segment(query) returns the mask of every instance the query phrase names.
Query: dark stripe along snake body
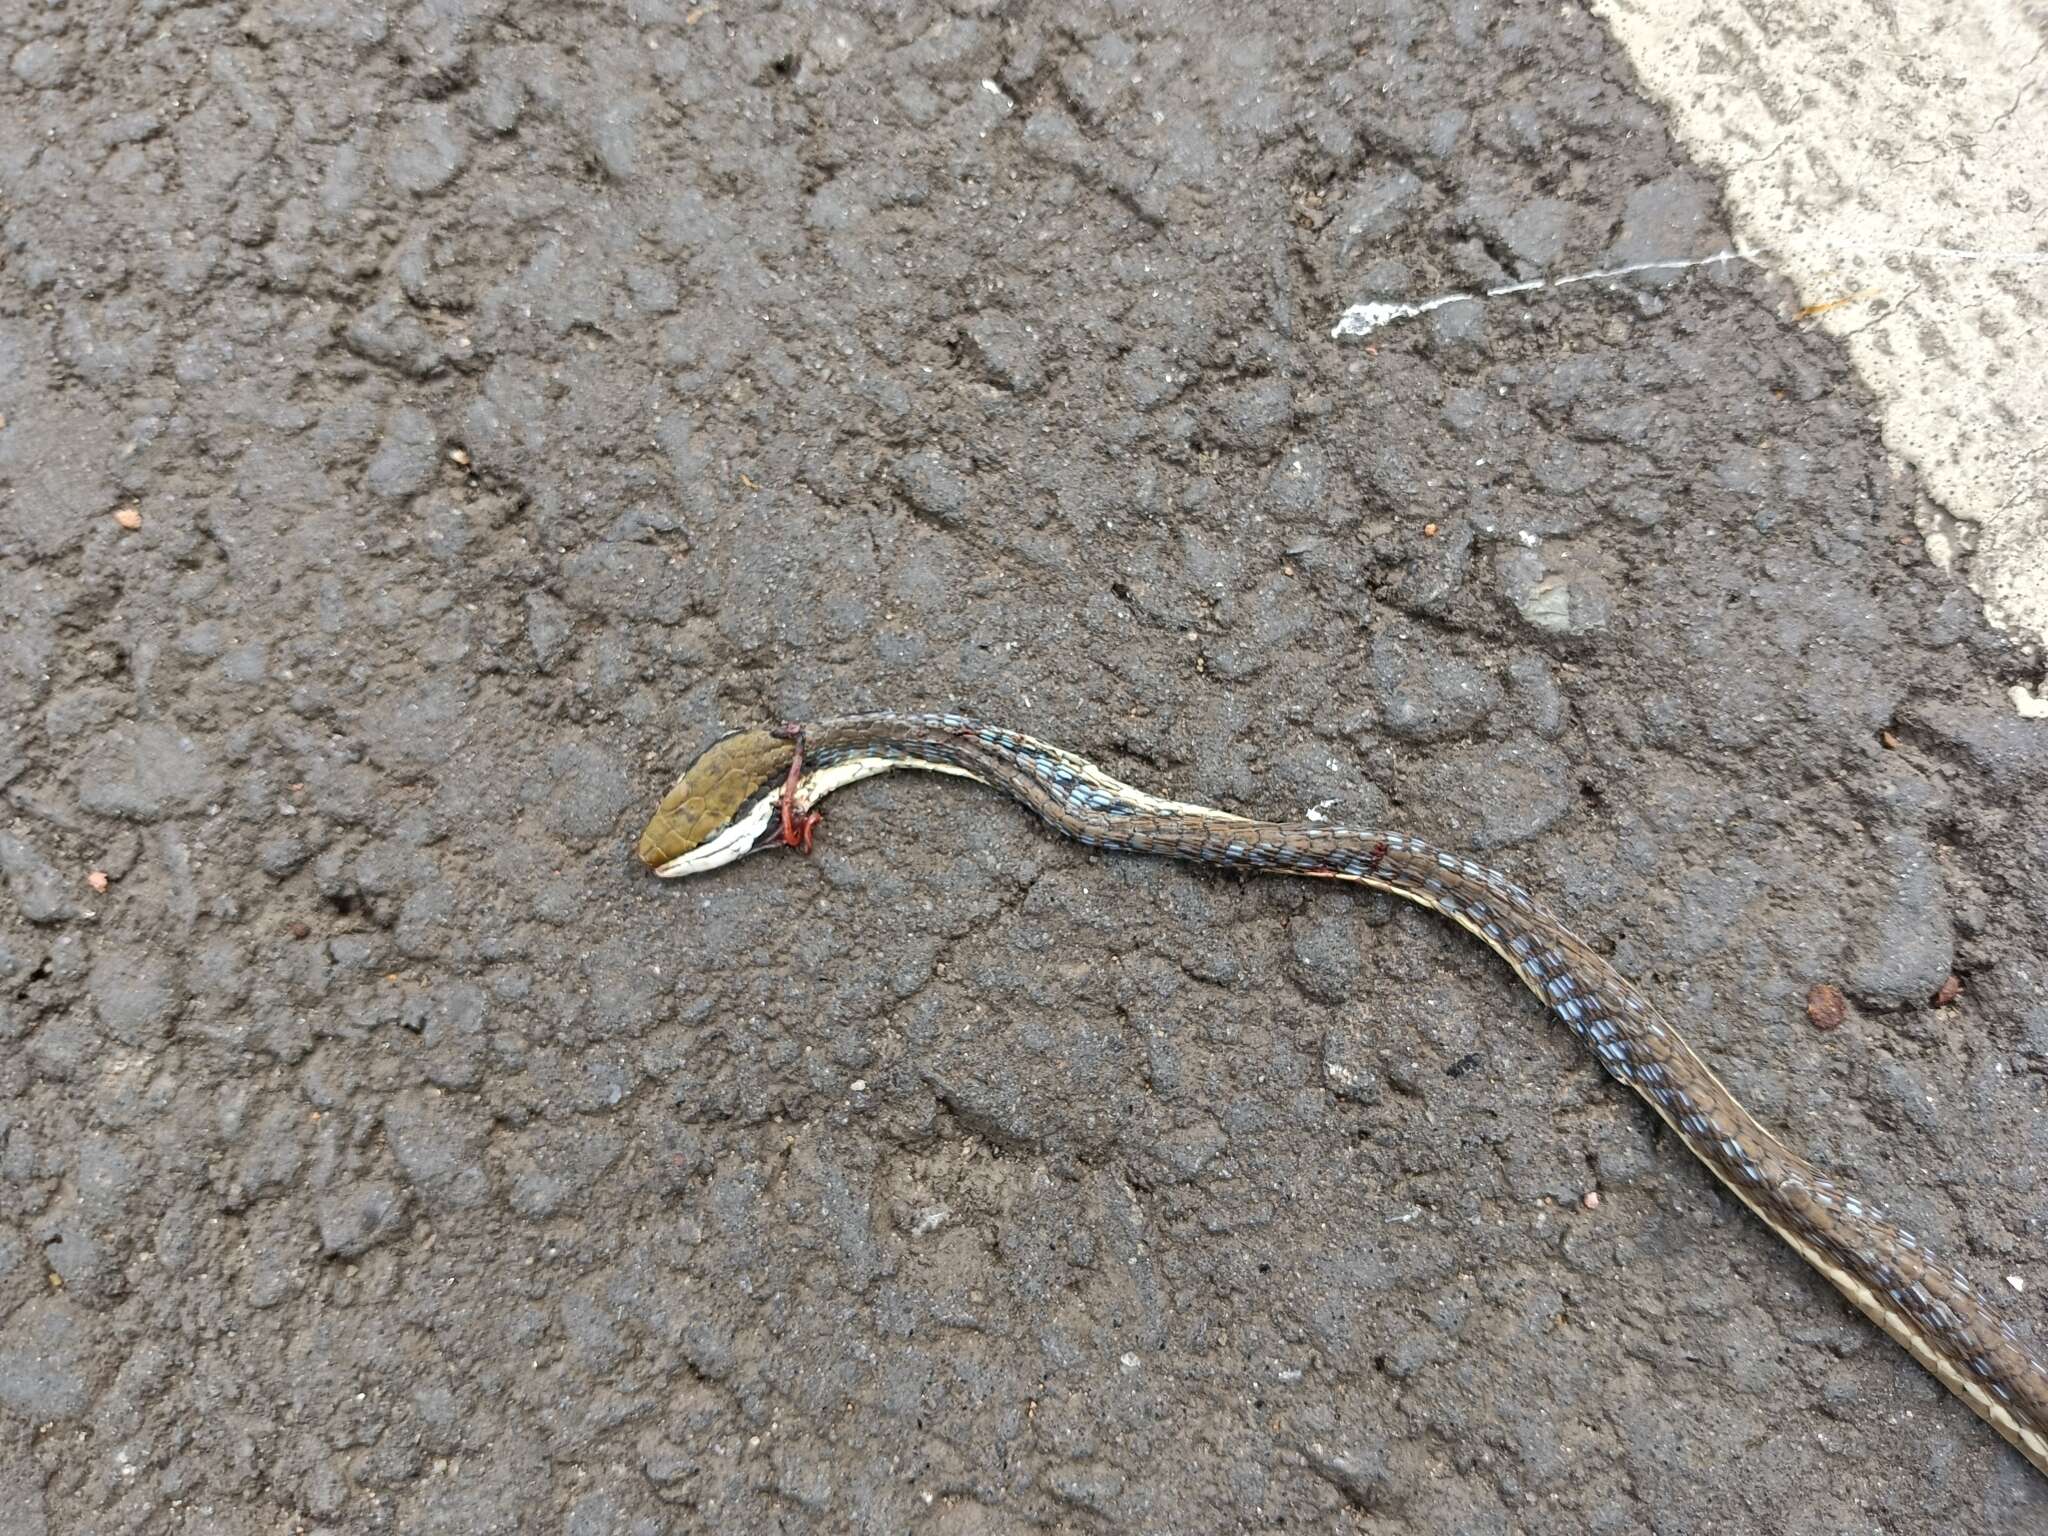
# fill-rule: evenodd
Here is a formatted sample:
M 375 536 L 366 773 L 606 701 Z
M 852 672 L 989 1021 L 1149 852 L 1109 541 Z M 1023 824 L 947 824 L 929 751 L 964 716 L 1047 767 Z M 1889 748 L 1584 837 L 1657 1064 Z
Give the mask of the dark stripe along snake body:
M 1506 876 L 1402 834 L 1259 821 L 1146 795 L 1057 747 L 960 716 L 878 713 L 791 727 L 801 747 L 801 770 L 793 800 L 803 811 L 841 785 L 896 767 L 919 767 L 962 775 L 1004 790 L 1061 833 L 1091 847 L 1162 855 L 1223 868 L 1340 880 L 1390 892 L 1450 917 L 1497 953 L 1614 1077 L 1638 1094 L 1715 1176 L 1802 1257 L 2040 1469 L 2048 1474 L 2048 1371 L 1960 1272 L 1780 1143 L 1753 1118 L 1633 985 Z

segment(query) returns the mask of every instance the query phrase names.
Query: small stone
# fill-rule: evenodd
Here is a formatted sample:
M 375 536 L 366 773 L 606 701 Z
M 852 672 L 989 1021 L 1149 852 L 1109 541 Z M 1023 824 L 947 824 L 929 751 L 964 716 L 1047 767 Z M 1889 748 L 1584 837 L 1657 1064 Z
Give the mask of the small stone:
M 1587 222 L 1582 212 L 1569 204 L 1550 198 L 1538 198 L 1514 211 L 1501 224 L 1501 231 L 1511 252 L 1526 266 L 1539 272 L 1551 269 L 1560 261 L 1575 231 L 1584 228 Z
M 1176 369 L 1170 359 L 1156 347 L 1141 345 L 1131 349 L 1124 357 L 1120 370 L 1125 396 L 1141 410 L 1150 410 L 1178 396 L 1186 386 L 1190 375 L 1187 369 Z
M 386 499 L 402 499 L 418 493 L 428 484 L 438 458 L 437 434 L 430 420 L 421 412 L 407 406 L 394 411 L 365 476 L 369 490 Z
M 64 894 L 65 882 L 58 872 L 31 843 L 10 833 L 0 832 L 0 875 L 25 921 L 39 925 L 58 923 L 76 914 L 76 907 Z
M 419 108 L 398 130 L 388 163 L 389 178 L 402 190 L 421 195 L 438 190 L 455 177 L 465 163 L 466 151 L 445 108 Z
M 1469 573 L 1474 536 L 1471 524 L 1461 520 L 1446 531 L 1433 522 L 1422 529 L 1426 544 L 1411 558 L 1388 598 L 1393 604 L 1409 613 L 1439 614 L 1448 610 L 1456 599 Z
M 89 1335 L 72 1303 L 58 1296 L 32 1298 L 18 1307 L 0 1328 L 0 1404 L 34 1424 L 79 1415 L 89 1403 Z
M 1887 1113 L 1881 1106 L 1888 1102 L 1891 1116 L 1903 1118 L 1925 1134 L 1934 1135 L 1943 1127 L 1946 1118 L 1937 1104 L 1924 1077 L 1911 1067 L 1894 1058 L 1878 1057 L 1872 1063 L 1871 1080 L 1875 1093 L 1870 1100 L 1875 1115 Z
M 43 90 L 60 88 L 71 80 L 78 61 L 77 48 L 66 38 L 60 36 L 40 38 L 30 41 L 17 50 L 11 60 L 11 72 L 25 85 L 32 89 Z
M 90 871 L 85 879 L 88 885 L 95 893 L 105 893 L 109 887 L 109 877 L 105 871 L 96 868 Z
M 1961 979 L 1951 973 L 1944 981 L 1931 998 L 1931 1007 L 1940 1008 L 1948 1006 L 1961 994 L 1964 988 Z
M 1353 193 L 1336 224 L 1339 242 L 1337 257 L 1339 267 L 1348 267 L 1361 252 L 1382 242 L 1403 225 L 1423 194 L 1422 182 L 1410 172 L 1403 170 L 1370 178 Z
M 1311 1444 L 1300 1448 L 1310 1469 L 1359 1509 L 1369 1511 L 1383 1509 L 1389 1501 L 1388 1457 L 1384 1442 L 1356 1448 L 1331 1450 L 1320 1444 Z
M 323 1252 L 336 1257 L 357 1257 L 393 1235 L 402 1224 L 404 1201 L 399 1192 L 384 1182 L 372 1182 L 331 1192 L 321 1199 L 316 1215 Z
M 640 110 L 638 102 L 615 97 L 604 101 L 592 126 L 591 141 L 598 163 L 611 181 L 622 182 L 632 177 L 637 156 L 638 140 L 636 125 Z
M 570 845 L 586 849 L 615 834 L 619 817 L 636 798 L 635 786 L 621 763 L 607 752 L 588 744 L 572 743 L 556 748 L 547 761 L 551 777 L 545 795 L 547 816 L 552 828 Z
M 258 866 L 270 877 L 280 879 L 285 878 L 303 865 L 310 852 L 302 839 L 291 833 L 279 833 L 265 840 L 258 850 Z
M 142 525 L 142 516 L 136 507 L 131 506 L 118 509 L 114 514 L 114 519 L 119 526 L 125 530 L 132 531 L 139 530 Z
M 429 682 L 412 688 L 394 688 L 361 712 L 360 731 L 370 762 L 405 781 L 418 780 L 438 768 L 463 747 L 468 728 L 463 690 L 451 680 Z M 327 813 L 343 817 L 323 806 Z
M 1845 1021 L 1847 1014 L 1846 1000 L 1840 990 L 1831 985 L 1823 983 L 1812 987 L 1808 994 L 1806 1009 L 1810 1021 L 1816 1029 L 1826 1032 L 1835 1030 Z
M 436 882 L 417 889 L 405 899 L 393 931 L 393 940 L 399 951 L 410 959 L 428 959 L 439 955 L 451 931 L 458 905 L 455 889 L 445 883 Z
M 1565 703 L 1562 692 L 1548 663 L 1539 655 L 1520 655 L 1509 660 L 1508 671 L 1511 686 L 1511 703 L 1519 719 L 1539 736 L 1547 740 L 1554 740 L 1562 733 L 1565 717 Z
M 1860 908 L 1846 992 L 1868 1007 L 1891 1008 L 1914 1006 L 1937 991 L 1954 970 L 1955 935 L 1938 854 L 1923 837 L 1905 832 L 1885 835 L 1868 860 L 1872 887 Z
M 1589 1191 L 1584 1195 L 1582 1203 L 1585 1209 L 1591 1211 L 1599 1209 L 1601 1202 L 1601 1197 L 1598 1191 Z
M 439 339 L 394 296 L 388 296 L 355 316 L 341 333 L 342 343 L 358 356 L 418 378 L 426 378 L 443 369 L 448 357 Z
M 958 527 L 963 522 L 969 489 L 967 480 L 932 452 L 920 452 L 899 461 L 895 468 L 895 480 L 916 513 L 944 528 Z
M 1084 1465 L 1076 1468 L 1054 1470 L 1044 1477 L 1044 1486 L 1055 1499 L 1088 1511 L 1116 1525 L 1125 1523 L 1116 1518 L 1116 1510 L 1125 1488 L 1125 1481 L 1120 1474 L 1107 1469 L 1099 1470 Z
M 127 1290 L 123 1270 L 125 1255 L 120 1242 L 88 1221 L 73 1217 L 66 1220 L 57 1235 L 45 1245 L 44 1256 L 56 1285 L 97 1307 L 115 1301 Z
M 529 592 L 525 599 L 527 640 L 534 653 L 537 669 L 544 674 L 552 670 L 573 647 L 574 632 L 571 618 L 564 606 L 542 592 Z
M 398 1162 L 408 1181 L 427 1203 L 457 1210 L 472 1207 L 490 1198 L 491 1182 L 480 1160 L 480 1136 L 445 1096 L 410 1093 L 396 1099 L 384 1110 L 384 1127 Z
M 1367 1105 L 1375 1104 L 1381 1099 L 1383 1085 L 1379 1075 L 1369 1064 L 1365 1042 L 1345 1032 L 1332 1031 L 1325 1038 L 1323 1048 L 1323 1070 L 1326 1086 L 1337 1097 Z
M 1398 738 L 1423 741 L 1462 735 L 1500 703 L 1500 689 L 1485 673 L 1421 637 L 1382 635 L 1372 643 L 1371 666 L 1388 732 Z
M 1446 807 L 1450 822 L 1475 849 L 1491 850 L 1530 839 L 1565 819 L 1576 802 L 1572 768 L 1564 753 L 1556 745 L 1519 733 L 1511 738 L 1462 747 L 1440 759 L 1423 777 L 1437 803 Z
M 308 938 L 312 931 L 310 925 L 302 920 L 295 920 L 288 925 L 288 931 L 293 939 L 302 941 Z
M 383 952 L 382 940 L 374 935 L 359 933 L 343 933 L 331 939 L 328 947 L 331 960 L 337 968 L 347 971 L 369 972 L 375 969 Z
M 1044 377 L 1041 349 L 1028 326 L 997 314 L 981 314 L 969 321 L 964 328 L 966 338 L 978 356 L 985 376 L 994 384 L 1015 394 L 1030 394 L 1042 385 Z
M 253 686 L 261 683 L 268 674 L 268 653 L 266 645 L 260 641 L 250 641 L 227 652 L 220 662 L 219 675 L 227 682 L 242 686 Z
M 1225 1135 L 1214 1122 L 1206 1120 L 1195 1126 L 1166 1133 L 1156 1139 L 1154 1147 L 1161 1168 L 1160 1179 L 1165 1184 L 1188 1182 L 1195 1179 L 1226 1147 Z
M 169 815 L 200 813 L 221 795 L 220 775 L 201 743 L 162 724 L 144 723 L 115 726 L 88 755 L 77 793 L 80 806 L 92 814 L 153 822 Z
M 1591 575 L 1568 567 L 1550 569 L 1542 556 L 1530 549 L 1511 549 L 1499 556 L 1496 566 L 1506 593 L 1526 622 L 1545 633 L 1579 637 L 1601 632 L 1608 626 L 1612 605 L 1604 585 Z
M 1295 965 L 1293 973 L 1296 983 L 1315 1000 L 1337 1006 L 1354 994 L 1361 970 L 1358 937 L 1348 912 L 1327 910 L 1294 921 L 1289 927 Z
M 101 1026 L 118 1041 L 137 1048 L 162 1045 L 183 1002 L 172 959 L 151 948 L 136 944 L 102 944 L 89 972 L 88 989 Z
M 1630 194 L 1623 207 L 1619 233 L 1609 248 L 1602 264 L 1615 267 L 1669 261 L 1709 251 L 1727 240 L 1714 217 L 1714 196 L 1711 184 L 1695 173 L 1682 172 L 1642 185 Z M 1657 289 L 1685 280 L 1690 274 L 1678 268 L 1634 274 L 1630 281 Z
M 1294 417 L 1293 393 L 1287 380 L 1276 375 L 1245 382 L 1221 395 L 1216 423 L 1218 437 L 1231 446 L 1260 450 L 1276 449 Z
M 287 1190 L 297 1179 L 305 1161 L 305 1154 L 301 1144 L 302 1112 L 291 1104 L 276 1104 L 263 1118 L 255 1130 L 240 1162 L 239 1180 L 244 1198 L 255 1199 Z

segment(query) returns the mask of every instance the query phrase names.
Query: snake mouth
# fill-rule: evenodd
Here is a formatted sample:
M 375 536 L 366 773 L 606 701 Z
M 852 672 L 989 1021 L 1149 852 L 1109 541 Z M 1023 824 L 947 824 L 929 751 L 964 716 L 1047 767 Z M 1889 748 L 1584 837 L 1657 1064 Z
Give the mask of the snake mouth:
M 778 801 L 775 793 L 766 793 L 744 807 L 725 825 L 695 847 L 659 862 L 642 855 L 658 878 L 670 879 L 708 872 L 778 843 L 781 839 L 777 815 Z

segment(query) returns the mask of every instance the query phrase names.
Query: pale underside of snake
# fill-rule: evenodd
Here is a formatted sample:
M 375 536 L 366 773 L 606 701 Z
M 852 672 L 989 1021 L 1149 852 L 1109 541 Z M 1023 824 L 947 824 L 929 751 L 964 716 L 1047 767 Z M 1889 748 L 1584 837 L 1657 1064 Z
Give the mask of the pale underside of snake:
M 808 848 L 819 801 L 838 788 L 895 768 L 917 768 L 966 777 L 1002 789 L 1064 835 L 1096 848 L 1164 855 L 1226 869 L 1325 878 L 1386 891 L 1449 917 L 1495 951 L 1616 1080 L 1633 1090 L 1720 1181 L 1798 1254 L 2044 1473 L 2048 1473 L 2048 1370 L 1970 1282 L 1908 1233 L 1781 1144 L 1752 1117 L 1634 985 L 1506 876 L 1401 833 L 1258 821 L 1149 795 L 1044 742 L 957 715 L 878 713 L 726 735 L 701 753 L 666 796 L 638 843 L 639 858 L 663 878 L 702 873 L 764 848 L 789 844 Z

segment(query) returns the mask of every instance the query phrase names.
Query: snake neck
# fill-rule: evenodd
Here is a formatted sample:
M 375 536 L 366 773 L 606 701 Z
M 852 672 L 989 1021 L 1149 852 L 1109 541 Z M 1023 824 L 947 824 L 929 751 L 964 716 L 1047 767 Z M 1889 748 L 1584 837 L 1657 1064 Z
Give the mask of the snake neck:
M 1114 820 L 1143 814 L 1198 816 L 1222 822 L 1240 822 L 1244 819 L 1207 807 L 1159 798 L 1110 776 L 1086 760 L 1037 739 L 959 715 L 880 712 L 831 719 L 803 726 L 800 738 L 807 770 L 801 791 L 812 804 L 837 787 L 893 769 L 915 768 L 967 777 L 1005 791 L 1065 834 L 1088 842 L 1098 819 Z

